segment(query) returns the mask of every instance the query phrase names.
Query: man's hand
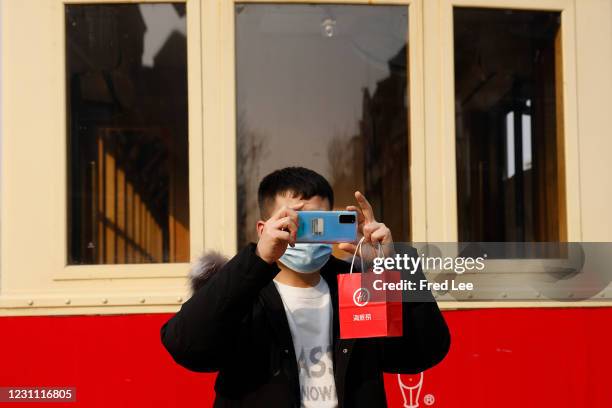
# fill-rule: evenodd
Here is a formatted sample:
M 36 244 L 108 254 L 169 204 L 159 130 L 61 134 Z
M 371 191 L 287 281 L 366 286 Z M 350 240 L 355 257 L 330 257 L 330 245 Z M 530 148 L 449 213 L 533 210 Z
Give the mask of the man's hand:
M 298 217 L 297 212 L 305 203 L 300 203 L 289 207 L 283 206 L 265 222 L 256 248 L 256 254 L 266 262 L 271 264 L 278 260 L 284 253 L 288 245 L 294 246 L 298 228 Z
M 377 222 L 374 217 L 374 213 L 371 205 L 361 192 L 355 191 L 355 197 L 359 206 L 347 206 L 346 211 L 356 211 L 358 216 L 358 232 L 365 237 L 365 242 L 373 245 L 375 250 L 380 243 L 386 256 L 392 252 L 392 245 L 393 241 L 390 229 L 383 223 Z M 351 243 L 342 243 L 337 246 L 352 255 L 356 249 L 356 245 Z

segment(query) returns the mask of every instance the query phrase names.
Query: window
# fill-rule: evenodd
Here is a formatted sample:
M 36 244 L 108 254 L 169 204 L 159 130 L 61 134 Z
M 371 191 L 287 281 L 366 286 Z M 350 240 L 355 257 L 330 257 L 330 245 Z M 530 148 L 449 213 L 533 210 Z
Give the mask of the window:
M 565 241 L 566 231 L 563 127 L 560 22 L 560 12 L 465 8 L 454 8 L 454 35 L 457 192 L 459 241 Z
M 185 4 L 65 5 L 68 136 L 68 264 L 98 264 L 184 262 L 189 261 L 189 225 L 187 101 L 186 19 Z
M 396 241 L 410 240 L 410 217 L 408 58 L 408 6 L 328 5 L 287 5 L 249 4 L 236 6 L 237 158 L 238 246 L 256 240 L 255 224 L 259 217 L 257 202 L 257 187 L 261 178 L 275 169 L 292 165 L 308 167 L 324 175 L 331 182 L 336 198 L 336 207 L 341 208 L 354 203 L 353 191 L 360 190 L 369 198 L 377 214 L 392 230 Z

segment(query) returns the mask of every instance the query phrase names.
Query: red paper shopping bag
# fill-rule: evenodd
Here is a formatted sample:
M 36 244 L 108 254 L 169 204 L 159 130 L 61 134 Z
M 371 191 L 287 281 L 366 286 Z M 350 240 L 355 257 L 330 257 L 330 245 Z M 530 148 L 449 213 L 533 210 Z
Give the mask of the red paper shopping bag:
M 337 274 L 338 286 L 340 333 L 340 338 L 345 339 L 351 338 L 388 337 L 401 336 L 403 332 L 401 292 L 392 293 L 388 290 L 381 290 L 385 283 L 399 284 L 401 276 L 399 271 L 385 271 L 379 274 L 371 272 L 363 273 L 353 273 L 353 265 L 357 252 L 361 252 L 362 238 L 357 246 L 349 274 Z

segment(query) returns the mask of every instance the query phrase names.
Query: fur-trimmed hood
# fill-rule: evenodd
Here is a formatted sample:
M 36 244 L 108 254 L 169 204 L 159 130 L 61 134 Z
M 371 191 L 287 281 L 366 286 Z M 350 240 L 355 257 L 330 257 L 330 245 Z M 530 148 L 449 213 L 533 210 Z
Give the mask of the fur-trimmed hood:
M 228 258 L 219 252 L 210 250 L 203 252 L 200 256 L 192 265 L 188 275 L 190 282 L 190 286 L 193 294 L 194 293 L 199 290 L 204 284 L 204 283 L 227 263 Z

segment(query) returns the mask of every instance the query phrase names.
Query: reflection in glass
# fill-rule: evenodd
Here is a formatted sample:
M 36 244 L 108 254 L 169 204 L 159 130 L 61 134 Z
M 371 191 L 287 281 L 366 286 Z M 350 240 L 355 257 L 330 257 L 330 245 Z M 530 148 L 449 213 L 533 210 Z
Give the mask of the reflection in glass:
M 189 228 L 187 130 L 187 88 L 185 14 L 185 4 L 78 5 L 65 5 L 68 119 L 68 200 L 69 264 L 90 264 L 184 262 L 189 260 Z
M 259 217 L 256 197 L 258 184 L 262 177 L 275 169 L 292 165 L 308 167 L 324 175 L 331 183 L 336 196 L 336 208 L 355 203 L 353 193 L 357 189 L 365 193 L 376 211 L 376 216 L 391 228 L 397 241 L 408 240 L 410 235 L 407 52 L 408 9 L 404 6 L 293 5 L 249 4 L 236 6 L 237 130 L 238 227 L 239 245 L 256 240 L 255 224 Z
M 563 241 L 566 235 L 563 159 L 562 88 L 560 42 L 560 16 L 559 12 L 523 11 L 492 9 L 454 8 L 456 139 L 458 216 L 458 237 L 460 241 Z

